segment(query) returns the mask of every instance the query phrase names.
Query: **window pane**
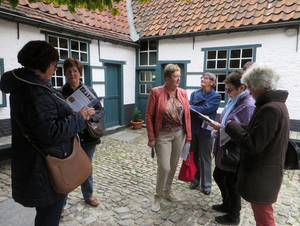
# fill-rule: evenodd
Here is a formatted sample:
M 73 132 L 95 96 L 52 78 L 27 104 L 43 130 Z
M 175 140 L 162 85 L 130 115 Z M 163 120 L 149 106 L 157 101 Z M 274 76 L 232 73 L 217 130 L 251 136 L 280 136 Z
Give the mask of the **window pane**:
M 154 71 L 152 74 L 152 80 L 153 82 L 156 81 L 156 76 Z
M 149 94 L 150 94 L 150 93 L 152 86 L 151 84 L 147 84 L 147 92 L 145 93 Z
M 140 72 L 140 81 L 145 81 L 145 72 Z
M 156 65 L 156 52 L 151 52 L 149 53 L 150 57 L 149 55 L 150 58 L 149 65 Z
M 58 47 L 57 37 L 49 36 L 49 44 L 50 44 L 55 47 Z
M 224 73 L 224 75 L 222 74 L 223 75 L 218 75 L 218 80 L 219 82 L 223 82 L 225 80 L 226 76 Z
M 88 52 L 87 51 L 87 43 L 81 42 L 80 43 L 80 51 Z
M 231 50 L 231 56 L 229 57 L 234 58 L 240 58 L 240 49 L 236 50 Z
M 60 66 L 57 67 L 56 75 L 58 76 L 62 76 L 63 75 L 62 72 L 62 67 Z
M 79 59 L 79 53 L 77 52 L 72 52 L 72 58 L 80 60 Z
M 243 58 L 247 57 L 251 57 L 252 58 L 253 53 L 253 49 L 252 48 L 250 49 L 243 49 L 242 52 L 242 56 Z
M 81 53 L 80 56 L 81 54 L 81 59 L 79 59 L 83 62 L 88 62 L 87 55 L 87 53 Z
M 148 65 L 148 53 L 140 53 L 140 65 Z
M 143 94 L 145 93 L 145 84 L 140 84 L 140 93 Z
M 63 78 L 59 78 L 58 76 L 57 81 L 56 87 L 57 86 L 63 86 Z
M 53 76 L 51 80 L 52 85 L 55 86 L 56 86 L 55 77 Z
M 146 72 L 146 80 L 144 81 L 151 81 L 151 72 Z
M 216 51 L 208 51 L 207 56 L 208 54 L 207 58 L 210 59 L 216 59 Z
M 149 50 L 157 50 L 157 42 L 155 41 L 149 41 Z
M 251 59 L 242 59 L 242 62 L 241 67 L 243 67 L 247 62 L 251 62 L 253 60 Z
M 207 61 L 207 68 L 210 69 L 214 69 L 215 67 L 216 62 L 214 61 Z
M 222 51 L 218 51 L 218 59 L 226 59 L 227 57 L 227 50 L 220 50 Z
M 225 99 L 225 93 L 220 93 L 221 95 L 221 100 L 224 101 Z
M 141 44 L 140 51 L 147 51 L 148 49 L 148 41 L 144 42 L 139 43 Z
M 218 70 L 220 68 L 226 68 L 226 60 L 218 60 L 217 62 L 217 66 Z
M 59 38 L 60 48 L 68 48 L 67 39 Z
M 79 43 L 76 41 L 71 41 L 71 50 L 79 50 Z
M 60 50 L 60 59 L 64 59 L 68 58 L 68 51 L 66 50 Z
M 240 68 L 240 60 L 230 60 L 230 68 Z

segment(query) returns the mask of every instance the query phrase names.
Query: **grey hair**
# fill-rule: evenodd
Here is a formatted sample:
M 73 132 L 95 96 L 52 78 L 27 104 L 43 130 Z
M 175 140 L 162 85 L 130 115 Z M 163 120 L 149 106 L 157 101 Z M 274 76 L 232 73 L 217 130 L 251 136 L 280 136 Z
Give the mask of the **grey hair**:
M 251 66 L 243 75 L 241 80 L 243 84 L 245 84 L 250 85 L 253 90 L 257 91 L 263 88 L 266 92 L 277 88 L 277 83 L 281 77 L 280 75 L 274 67 L 266 63 L 257 63 L 257 62 Z
M 214 87 L 216 86 L 216 75 L 210 72 L 206 72 L 202 75 L 205 76 L 209 77 L 210 80 L 215 82 L 214 85 L 211 86 Z

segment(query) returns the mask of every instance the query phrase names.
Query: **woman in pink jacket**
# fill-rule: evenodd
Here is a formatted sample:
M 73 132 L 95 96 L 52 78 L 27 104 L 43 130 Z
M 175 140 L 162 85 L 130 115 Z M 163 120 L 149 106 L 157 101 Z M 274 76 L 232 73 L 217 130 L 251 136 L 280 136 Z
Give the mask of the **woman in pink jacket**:
M 178 87 L 180 82 L 181 71 L 178 65 L 168 64 L 164 70 L 164 75 L 165 85 L 153 88 L 148 99 L 146 114 L 146 122 L 148 137 L 148 146 L 152 148 L 155 147 L 156 151 L 158 168 L 157 169 L 156 193 L 154 197 L 154 202 L 151 210 L 156 212 L 160 210 L 160 205 L 162 197 L 163 197 L 172 201 L 180 201 L 180 199 L 171 192 L 171 187 L 182 149 L 185 143 L 190 143 L 191 137 L 191 123 L 188 97 L 186 91 Z

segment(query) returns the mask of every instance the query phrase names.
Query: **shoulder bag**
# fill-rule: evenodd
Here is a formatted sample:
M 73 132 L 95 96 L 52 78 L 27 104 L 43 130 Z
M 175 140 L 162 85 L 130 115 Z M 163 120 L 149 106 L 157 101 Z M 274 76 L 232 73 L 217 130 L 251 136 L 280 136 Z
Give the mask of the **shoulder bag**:
M 90 135 L 91 136 L 95 138 L 99 138 L 103 136 L 104 134 L 104 130 L 100 122 L 96 122 L 86 121 L 86 123 L 87 129 Z
M 190 152 L 186 160 L 183 160 L 178 177 L 178 180 L 185 181 L 185 182 L 189 182 L 193 181 L 195 173 L 196 173 L 197 169 L 193 160 L 193 152 Z
M 51 183 L 53 188 L 56 193 L 68 194 L 75 189 L 80 185 L 88 178 L 92 171 L 92 165 L 90 160 L 80 145 L 75 136 L 74 138 L 72 151 L 71 155 L 64 159 L 62 159 L 48 155 L 46 157 L 44 154 L 29 137 L 25 132 L 23 128 L 20 124 L 16 117 L 14 117 L 18 125 L 24 136 L 32 145 L 45 159 L 48 168 L 49 176 Z
M 291 170 L 293 170 L 300 169 L 300 149 L 299 147 L 293 140 L 289 139 L 288 143 L 288 147 L 286 152 L 284 165 L 284 169 Z

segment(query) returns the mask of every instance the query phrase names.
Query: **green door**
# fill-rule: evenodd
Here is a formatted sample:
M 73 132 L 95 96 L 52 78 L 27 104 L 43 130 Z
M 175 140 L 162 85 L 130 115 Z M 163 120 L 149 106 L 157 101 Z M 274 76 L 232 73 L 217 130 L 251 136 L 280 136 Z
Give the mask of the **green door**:
M 105 115 L 105 122 L 106 128 L 114 126 L 122 124 L 121 123 L 121 116 L 120 118 L 121 112 L 120 110 L 121 108 L 121 65 L 115 64 L 106 63 L 105 66 L 107 67 L 106 86 L 106 95 L 104 103 Z

